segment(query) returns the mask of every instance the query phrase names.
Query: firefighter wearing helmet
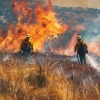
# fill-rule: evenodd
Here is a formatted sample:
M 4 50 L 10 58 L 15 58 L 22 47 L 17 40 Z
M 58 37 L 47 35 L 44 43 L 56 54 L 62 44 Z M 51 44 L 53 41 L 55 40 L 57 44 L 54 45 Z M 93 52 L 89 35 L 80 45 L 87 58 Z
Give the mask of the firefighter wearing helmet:
M 85 56 L 87 52 L 88 54 L 87 46 L 85 42 L 83 41 L 81 36 L 78 36 L 77 38 L 77 42 L 75 46 L 74 51 L 78 53 L 77 54 L 78 62 L 81 64 L 86 64 L 86 57 Z
M 29 60 L 29 56 L 30 56 L 32 49 L 33 51 L 33 46 L 31 42 L 30 41 L 30 36 L 31 38 L 30 34 L 27 34 L 26 37 L 22 42 L 20 46 L 22 52 L 23 52 L 26 56 L 27 54 L 26 59 Z

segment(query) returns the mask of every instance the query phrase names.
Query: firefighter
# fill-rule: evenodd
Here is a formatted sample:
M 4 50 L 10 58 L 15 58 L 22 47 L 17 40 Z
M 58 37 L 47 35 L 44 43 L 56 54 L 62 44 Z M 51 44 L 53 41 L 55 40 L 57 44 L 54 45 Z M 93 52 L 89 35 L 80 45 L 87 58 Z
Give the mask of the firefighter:
M 22 53 L 26 55 L 26 60 L 29 60 L 30 59 L 30 55 L 33 49 L 33 46 L 31 42 L 30 41 L 30 36 L 31 38 L 30 34 L 27 34 L 26 37 L 22 42 L 20 47 L 22 52 Z
M 83 41 L 81 36 L 78 36 L 77 38 L 77 42 L 75 46 L 74 51 L 77 52 L 77 58 L 79 63 L 82 64 L 86 64 L 86 57 L 85 56 L 87 52 L 88 54 L 87 46 L 85 42 Z

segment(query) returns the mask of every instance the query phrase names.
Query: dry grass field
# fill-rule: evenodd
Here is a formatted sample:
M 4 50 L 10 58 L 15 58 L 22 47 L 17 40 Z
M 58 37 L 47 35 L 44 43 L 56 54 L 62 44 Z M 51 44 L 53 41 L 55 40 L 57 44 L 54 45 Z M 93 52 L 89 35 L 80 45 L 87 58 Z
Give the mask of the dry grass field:
M 0 100 L 100 100 L 100 80 L 99 76 L 100 76 L 98 72 L 89 66 L 81 65 L 74 63 L 69 62 L 68 60 L 64 58 L 63 60 L 57 60 L 57 61 L 48 57 L 45 59 L 46 63 L 45 64 L 40 61 L 40 63 L 29 64 L 21 63 L 13 58 L 6 61 L 5 62 L 1 61 L 0 62 Z M 41 71 L 40 69 L 41 67 Z

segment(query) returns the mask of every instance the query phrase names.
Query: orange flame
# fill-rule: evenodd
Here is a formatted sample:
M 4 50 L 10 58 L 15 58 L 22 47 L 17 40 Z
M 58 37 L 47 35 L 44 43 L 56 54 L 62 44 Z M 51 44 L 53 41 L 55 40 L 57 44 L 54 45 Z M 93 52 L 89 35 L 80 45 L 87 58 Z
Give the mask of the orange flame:
M 89 43 L 89 44 L 88 48 L 90 53 L 94 53 L 98 55 L 100 55 L 100 44 L 99 40 L 97 44 L 97 42 L 95 43 L 96 42 L 92 43 Z
M 26 1 L 27 0 L 12 0 L 12 5 L 14 13 L 18 18 L 18 22 L 17 23 L 12 29 L 10 27 L 8 30 L 6 38 L 2 37 L 2 32 L 0 29 L 0 49 L 1 51 L 12 52 L 18 52 L 20 49 L 20 45 L 22 41 L 26 36 L 26 34 L 30 34 L 31 36 L 31 42 L 32 42 L 34 47 L 34 51 L 39 51 L 43 48 L 44 44 L 44 43 L 47 39 L 54 38 L 58 36 L 58 34 L 63 34 L 68 28 L 68 26 L 64 24 L 63 24 L 56 18 L 57 14 L 53 11 L 52 10 L 52 5 L 50 0 L 49 0 L 49 4 L 45 7 L 44 7 L 41 5 L 37 4 L 35 8 L 33 9 L 30 7 L 31 3 Z M 77 34 L 78 33 L 75 33 L 69 43 L 66 47 L 67 48 L 61 47 L 57 50 L 53 50 L 53 47 L 51 51 L 56 53 L 58 54 L 73 55 L 74 53 L 74 46 L 76 42 Z M 100 45 L 98 40 L 98 43 L 90 43 L 88 44 L 89 52 L 94 53 L 100 55 Z M 77 26 L 79 32 L 82 28 L 84 31 L 84 27 L 82 26 Z
M 76 39 L 78 35 L 79 34 L 75 33 L 74 34 L 72 37 L 72 38 L 67 46 L 67 49 L 64 51 L 69 54 L 67 55 L 71 55 L 75 54 L 74 51 L 74 47 L 76 43 Z
M 74 51 L 74 46 L 75 46 L 78 34 L 76 33 L 75 32 L 71 39 L 69 43 L 66 47 L 67 48 L 63 47 L 58 48 L 60 49 L 53 50 L 52 48 L 52 52 L 57 53 L 55 54 L 67 55 L 71 56 L 75 54 Z M 87 44 L 89 53 L 93 53 L 99 56 L 100 56 L 100 42 L 99 41 L 90 43 Z
M 76 43 L 76 39 L 78 35 L 79 34 L 75 33 L 74 34 L 71 39 L 67 46 L 64 48 L 65 47 L 60 47 L 60 48 L 56 50 L 52 50 L 54 53 L 64 55 L 62 54 L 66 55 L 70 55 L 69 56 L 76 54 L 74 52 L 74 47 Z
M 6 38 L 5 38 L 1 41 L 0 42 L 0 50 L 6 51 L 9 52 L 15 52 L 19 51 L 20 47 L 20 45 L 22 41 L 22 40 L 27 36 L 25 35 L 29 33 L 31 36 L 31 42 L 33 43 L 34 49 L 35 50 L 36 50 L 40 51 L 42 48 L 45 41 L 51 36 L 53 36 L 53 38 L 57 37 L 58 34 L 60 34 L 64 33 L 67 29 L 68 28 L 67 25 L 62 25 L 64 24 L 60 23 L 56 17 L 56 13 L 51 9 L 51 4 L 50 0 L 49 1 L 49 5 L 45 7 L 43 7 L 40 5 L 38 3 L 33 11 L 31 7 L 29 7 L 30 3 L 25 1 L 26 0 L 12 0 L 12 3 L 14 14 L 18 16 L 18 22 L 15 27 L 15 28 L 14 32 L 12 29 L 8 29 L 7 35 Z M 25 22 L 22 21 L 26 20 L 25 21 Z M 2 36 L 0 37 L 1 39 L 2 37 Z M 33 16 L 35 17 L 32 17 Z

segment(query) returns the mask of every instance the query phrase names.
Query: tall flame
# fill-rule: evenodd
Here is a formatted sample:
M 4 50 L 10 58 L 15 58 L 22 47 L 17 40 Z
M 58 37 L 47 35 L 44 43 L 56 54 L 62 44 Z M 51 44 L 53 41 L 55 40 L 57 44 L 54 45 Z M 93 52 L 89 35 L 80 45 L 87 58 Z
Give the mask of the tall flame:
M 27 36 L 25 35 L 29 33 L 31 36 L 31 42 L 33 43 L 34 49 L 35 50 L 41 51 L 39 50 L 41 50 L 43 46 L 45 41 L 51 36 L 53 36 L 53 38 L 57 37 L 59 33 L 60 34 L 64 33 L 67 29 L 68 28 L 67 25 L 63 24 L 57 20 L 59 19 L 56 18 L 56 14 L 53 10 L 52 12 L 51 4 L 50 0 L 49 0 L 49 4 L 45 7 L 44 7 L 39 4 L 37 4 L 35 8 L 34 7 L 34 11 L 30 6 L 30 2 L 28 2 L 24 0 L 12 0 L 12 4 L 13 10 L 15 15 L 18 16 L 18 23 L 13 27 L 15 27 L 13 31 L 13 29 L 8 29 L 7 35 L 6 38 L 2 39 L 1 39 L 0 44 L 0 50 L 3 50 L 9 52 L 15 52 L 19 51 L 20 47 L 20 45 L 22 41 L 22 40 Z M 0 37 L 1 38 L 2 38 L 2 36 Z
M 76 39 L 78 35 L 79 34 L 75 33 L 74 34 L 72 37 L 72 38 L 67 46 L 67 50 L 66 48 L 65 53 L 67 53 L 69 55 L 73 55 L 74 53 L 74 47 L 76 43 Z
M 52 48 L 52 52 L 57 53 L 55 54 L 68 55 L 70 56 L 75 54 L 74 51 L 74 47 L 76 43 L 76 39 L 78 35 L 77 32 L 75 33 L 74 34 L 69 42 L 66 46 L 67 47 L 60 47 L 59 49 L 53 50 Z
M 31 3 L 33 2 L 29 2 L 25 0 L 12 0 L 12 6 L 14 14 L 18 17 L 18 21 L 15 26 L 12 27 L 14 28 L 8 28 L 7 36 L 5 37 L 6 38 L 2 37 L 2 30 L 0 30 L 0 49 L 1 51 L 12 52 L 16 52 L 20 50 L 20 45 L 23 40 L 26 36 L 26 34 L 30 34 L 31 36 L 31 41 L 34 47 L 34 51 L 39 51 L 43 48 L 44 44 L 47 39 L 54 38 L 58 36 L 58 34 L 63 34 L 68 28 L 68 26 L 60 22 L 59 21 L 56 16 L 58 15 L 52 10 L 52 4 L 50 0 L 49 1 L 48 5 L 44 7 L 41 5 L 37 3 L 34 9 L 32 8 Z M 66 47 L 60 47 L 59 49 L 55 50 L 53 50 L 53 48 L 51 48 L 53 53 L 54 52 L 58 54 L 74 55 L 74 48 L 76 41 L 77 35 L 79 34 L 75 33 L 72 37 L 72 38 Z M 94 54 L 100 55 L 100 45 L 98 40 L 98 43 L 89 43 L 88 46 L 89 52 L 96 53 Z M 78 31 L 83 30 L 84 30 L 84 26 L 80 25 L 82 26 L 77 26 L 76 29 L 76 31 L 78 27 Z
M 66 46 L 67 47 L 60 47 L 59 49 L 53 50 L 52 48 L 52 52 L 53 52 L 57 54 L 61 54 L 64 55 L 62 54 L 67 55 L 71 56 L 75 54 L 74 51 L 74 47 L 77 41 L 76 42 L 78 34 L 79 33 L 74 33 L 74 34 L 69 42 Z M 85 43 L 87 44 L 89 53 L 93 53 L 99 56 L 100 56 L 100 43 L 98 40 L 97 42 Z M 83 41 L 84 41 L 84 40 L 83 39 Z

